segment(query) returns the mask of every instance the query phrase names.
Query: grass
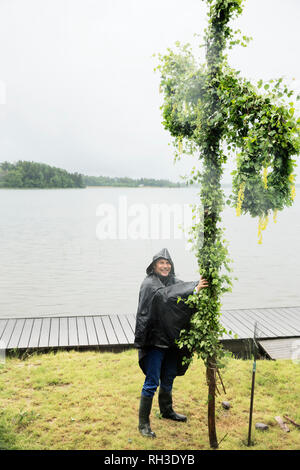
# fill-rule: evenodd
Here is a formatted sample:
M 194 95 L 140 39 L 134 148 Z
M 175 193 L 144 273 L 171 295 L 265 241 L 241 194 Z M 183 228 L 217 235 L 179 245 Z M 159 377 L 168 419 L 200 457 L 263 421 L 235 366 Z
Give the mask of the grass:
M 200 360 L 195 360 L 183 377 L 176 378 L 173 393 L 175 410 L 187 414 L 188 423 L 178 423 L 160 418 L 157 400 L 155 395 L 151 417 L 151 425 L 157 436 L 154 440 L 141 437 L 137 430 L 139 399 L 144 376 L 138 366 L 136 350 L 128 350 L 120 353 L 63 351 L 45 354 L 35 354 L 24 359 L 8 357 L 5 364 L 0 365 L 0 449 L 52 449 L 157 450 L 186 450 L 209 449 L 207 423 L 207 390 L 204 366 Z M 291 361 L 274 361 L 260 360 L 257 365 L 252 437 L 254 442 L 253 450 L 283 450 L 300 449 L 300 431 L 290 423 L 290 433 L 284 433 L 273 417 L 286 414 L 299 424 L 300 420 L 300 365 Z M 216 404 L 217 433 L 219 441 L 226 435 L 219 446 L 221 450 L 246 450 L 252 369 L 252 361 L 229 358 L 226 367 L 221 373 L 227 394 L 223 393 L 220 384 Z M 259 431 L 254 428 L 255 422 L 263 422 L 269 425 L 269 431 Z M 223 399 L 231 403 L 231 409 L 226 411 L 220 406 Z

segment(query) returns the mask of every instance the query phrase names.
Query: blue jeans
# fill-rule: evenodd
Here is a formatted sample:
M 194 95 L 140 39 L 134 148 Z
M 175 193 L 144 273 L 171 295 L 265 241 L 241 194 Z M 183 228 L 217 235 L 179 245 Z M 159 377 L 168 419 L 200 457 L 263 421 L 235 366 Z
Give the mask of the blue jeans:
M 177 374 L 177 359 L 176 354 L 172 350 L 160 348 L 153 348 L 146 354 L 145 361 L 146 376 L 142 391 L 142 395 L 149 397 L 153 397 L 159 385 L 167 391 L 171 392 L 174 380 Z

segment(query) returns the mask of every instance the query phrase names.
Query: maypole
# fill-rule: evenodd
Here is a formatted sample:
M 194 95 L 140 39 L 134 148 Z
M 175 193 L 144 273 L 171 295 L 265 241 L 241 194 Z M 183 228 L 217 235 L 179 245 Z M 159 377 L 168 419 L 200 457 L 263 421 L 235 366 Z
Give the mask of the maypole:
M 200 65 L 192 53 L 190 45 L 176 44 L 177 48 L 175 52 L 169 49 L 167 55 L 160 55 L 161 90 L 164 96 L 163 110 L 163 124 L 173 137 L 175 146 L 179 150 L 178 159 L 184 154 L 198 154 L 199 166 L 192 169 L 189 182 L 200 184 L 200 202 L 194 206 L 195 216 L 201 214 L 192 227 L 191 232 L 200 275 L 208 281 L 209 287 L 189 297 L 186 301 L 195 311 L 191 319 L 189 330 L 182 331 L 178 344 L 201 358 L 205 363 L 208 388 L 208 424 L 210 447 L 218 448 L 215 417 L 216 374 L 223 352 L 219 339 L 225 331 L 219 321 L 222 294 L 231 290 L 230 260 L 222 229 L 219 225 L 224 204 L 224 196 L 221 186 L 221 181 L 224 165 L 228 158 L 235 155 L 237 166 L 233 173 L 232 195 L 227 202 L 236 210 L 237 215 L 248 214 L 259 219 L 259 234 L 258 243 L 262 242 L 261 230 L 265 230 L 271 210 L 276 221 L 277 212 L 292 204 L 295 197 L 294 168 L 296 164 L 293 156 L 299 154 L 299 128 L 300 120 L 295 117 L 295 106 L 291 99 L 292 93 L 281 79 L 263 84 L 262 79 L 255 86 L 228 65 L 225 50 L 238 44 L 245 47 L 250 38 L 243 36 L 240 40 L 230 26 L 231 20 L 242 13 L 242 0 L 205 0 L 208 6 L 208 26 L 205 32 L 206 62 Z

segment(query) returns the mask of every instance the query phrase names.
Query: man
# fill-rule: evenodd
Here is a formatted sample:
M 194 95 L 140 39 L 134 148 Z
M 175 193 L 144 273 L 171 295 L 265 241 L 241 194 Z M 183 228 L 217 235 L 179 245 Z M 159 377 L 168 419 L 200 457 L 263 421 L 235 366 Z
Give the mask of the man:
M 178 349 L 175 342 L 183 328 L 187 328 L 193 310 L 183 302 L 177 302 L 177 297 L 186 298 L 192 294 L 197 292 L 208 285 L 205 279 L 195 282 L 184 282 L 175 277 L 174 265 L 168 251 L 165 247 L 153 257 L 152 261 L 145 271 L 147 275 L 140 287 L 139 300 L 136 319 L 135 338 L 135 344 L 139 351 L 139 364 L 145 375 L 145 379 L 141 395 L 139 413 L 139 430 L 142 435 L 148 437 L 156 437 L 150 426 L 150 415 L 153 398 L 158 386 L 160 385 L 158 398 L 161 416 L 165 418 L 185 422 L 187 417 L 177 413 L 173 410 L 172 401 L 172 389 L 174 380 L 177 375 L 183 375 L 188 368 L 182 364 L 183 357 L 187 355 L 187 351 Z

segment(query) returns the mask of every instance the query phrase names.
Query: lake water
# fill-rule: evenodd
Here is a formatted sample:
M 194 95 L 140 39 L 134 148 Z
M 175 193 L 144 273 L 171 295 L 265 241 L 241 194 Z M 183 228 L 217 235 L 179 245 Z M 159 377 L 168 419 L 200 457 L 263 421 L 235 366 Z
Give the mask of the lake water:
M 33 190 L 0 190 L 0 317 L 12 317 L 84 314 L 119 314 L 136 312 L 139 287 L 145 275 L 145 270 L 155 253 L 164 247 L 168 248 L 174 261 L 177 276 L 185 281 L 198 279 L 196 261 L 193 253 L 188 251 L 186 240 L 176 227 L 168 233 L 168 223 L 160 233 L 154 225 L 152 210 L 164 204 L 163 210 L 169 210 L 175 205 L 185 214 L 189 204 L 196 201 L 198 189 L 192 188 L 111 188 L 100 187 L 81 189 Z M 263 236 L 263 245 L 257 244 L 257 220 L 247 216 L 236 217 L 234 209 L 226 208 L 222 214 L 235 275 L 239 280 L 234 282 L 233 292 L 223 296 L 223 309 L 242 308 L 300 306 L 300 252 L 299 248 L 300 230 L 300 203 L 296 195 L 294 206 L 277 215 L 277 225 L 271 220 Z M 104 231 L 109 238 L 102 240 Z

